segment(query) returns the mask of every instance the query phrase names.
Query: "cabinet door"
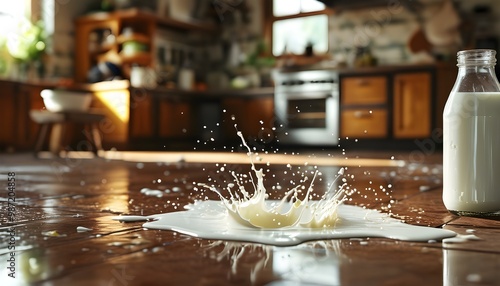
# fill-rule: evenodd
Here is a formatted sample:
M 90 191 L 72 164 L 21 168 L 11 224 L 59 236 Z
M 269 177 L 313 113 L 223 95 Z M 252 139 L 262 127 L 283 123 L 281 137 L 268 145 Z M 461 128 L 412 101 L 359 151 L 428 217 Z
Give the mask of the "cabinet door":
M 341 137 L 344 138 L 348 137 L 353 139 L 362 138 L 386 138 L 388 132 L 387 129 L 387 110 L 384 108 L 362 108 L 358 109 L 353 109 L 343 110 L 341 114 Z
M 274 101 L 272 97 L 268 97 L 264 98 L 252 99 L 230 98 L 223 99 L 222 106 L 224 110 L 223 116 L 225 134 L 229 140 L 240 140 L 236 133 L 235 124 L 237 124 L 237 128 L 246 138 L 250 137 L 259 141 L 260 142 L 268 142 L 274 139 L 272 129 L 274 125 Z
M 342 79 L 341 89 L 341 97 L 342 105 L 360 105 L 381 104 L 385 104 L 387 101 L 387 80 L 386 76 L 358 76 L 354 77 L 346 77 Z
M 99 110 L 104 113 L 106 119 L 98 125 L 105 146 L 114 147 L 124 146 L 128 143 L 129 137 L 130 100 L 130 93 L 128 89 L 118 89 L 112 90 L 98 91 L 94 93 L 94 98 L 92 102 L 92 107 Z
M 2 114 L 3 123 L 2 124 L 2 128 L 0 128 L 0 148 L 9 147 L 13 147 L 16 145 L 17 133 L 22 128 L 19 124 L 16 116 L 17 104 L 16 89 L 14 83 L 6 81 L 0 81 L 0 89 L 3 91 L 0 95 L 0 114 Z
M 132 139 L 151 138 L 155 135 L 153 119 L 154 117 L 154 105 L 152 96 L 146 90 L 142 89 L 131 89 L 130 118 L 130 124 L 129 128 L 130 132 L 130 138 Z
M 431 75 L 427 72 L 417 72 L 419 73 L 398 74 L 394 76 L 394 92 L 393 103 L 394 113 L 393 130 L 395 138 L 420 138 L 430 136 L 431 122 Z
M 159 103 L 159 136 L 162 138 L 176 138 L 180 139 L 184 138 L 188 138 L 193 135 L 194 130 L 193 118 L 194 116 L 191 103 L 187 101 L 162 99 Z

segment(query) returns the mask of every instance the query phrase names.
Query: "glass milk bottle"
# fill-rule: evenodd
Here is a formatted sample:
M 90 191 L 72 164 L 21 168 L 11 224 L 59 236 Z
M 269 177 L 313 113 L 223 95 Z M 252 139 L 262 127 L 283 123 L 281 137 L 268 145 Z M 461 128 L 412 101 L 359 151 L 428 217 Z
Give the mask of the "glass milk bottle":
M 479 49 L 460 51 L 457 55 L 458 75 L 454 86 L 446 103 L 443 116 L 443 201 L 447 209 L 454 214 L 470 216 L 485 216 L 500 215 L 500 85 L 495 75 L 494 69 L 496 61 L 494 50 Z

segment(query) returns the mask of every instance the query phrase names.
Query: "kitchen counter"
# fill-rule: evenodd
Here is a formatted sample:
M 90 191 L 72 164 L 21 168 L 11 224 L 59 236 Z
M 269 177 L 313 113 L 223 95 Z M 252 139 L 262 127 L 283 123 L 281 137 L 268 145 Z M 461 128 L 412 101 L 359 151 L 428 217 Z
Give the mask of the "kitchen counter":
M 226 98 L 238 98 L 242 99 L 247 98 L 251 99 L 256 98 L 274 97 L 274 88 L 272 87 L 249 88 L 243 89 L 227 89 L 189 90 L 173 89 L 161 87 L 158 87 L 153 89 L 144 89 L 155 95 L 163 97 L 173 97 L 171 96 L 179 97 L 187 99 L 200 100 L 218 100 Z M 135 89 L 142 89 L 140 88 L 132 88 Z
M 19 81 L 7 79 L 0 79 L 0 82 L 4 82 L 29 87 L 36 87 L 52 89 L 64 89 L 77 91 L 98 92 L 104 92 L 108 91 L 129 89 L 136 90 L 143 90 L 156 95 L 165 96 L 181 96 L 187 99 L 218 99 L 230 97 L 247 98 L 269 97 L 274 95 L 274 87 L 247 88 L 243 89 L 218 89 L 196 90 L 185 90 L 173 88 L 160 87 L 150 88 L 145 88 L 141 87 L 137 88 L 131 86 L 129 80 L 124 80 L 104 81 L 96 83 L 76 83 L 72 81 L 58 80 L 45 80 L 23 81 Z
M 197 198 L 218 199 L 215 193 L 198 194 L 192 182 L 208 182 L 208 178 L 225 179 L 221 172 L 221 162 L 228 169 L 244 174 L 251 170 L 248 164 L 217 153 L 134 153 L 106 152 L 105 158 L 83 159 L 67 158 L 35 160 L 30 154 L 0 154 L 4 176 L 0 184 L 7 190 L 8 178 L 15 178 L 15 191 L 9 194 L 5 191 L 1 194 L 5 204 L 10 196 L 16 199 L 13 223 L 7 223 L 7 207 L 2 208 L 3 246 L 0 262 L 3 285 L 49 284 L 54 285 L 284 285 L 288 283 L 323 285 L 497 285 L 500 280 L 500 220 L 452 216 L 442 205 L 442 175 L 441 154 L 437 153 L 414 160 L 414 153 L 334 153 L 333 158 L 320 153 L 313 157 L 303 152 L 303 157 L 262 155 L 263 162 L 272 161 L 265 169 L 277 176 L 265 176 L 265 185 L 272 186 L 278 183 L 287 187 L 295 179 L 286 163 L 292 162 L 293 168 L 304 165 L 303 159 L 324 174 L 324 180 L 314 186 L 316 192 L 324 192 L 334 176 L 327 175 L 350 163 L 344 157 L 357 158 L 347 170 L 355 179 L 347 178 L 347 183 L 358 190 L 347 203 L 385 211 L 407 223 L 451 230 L 461 235 L 475 235 L 478 239 L 464 239 L 460 242 L 411 242 L 380 238 L 356 238 L 313 241 L 290 247 L 279 247 L 241 242 L 206 240 L 174 232 L 143 229 L 140 222 L 121 223 L 111 219 L 121 214 L 144 215 L 178 211 Z M 144 194 L 143 188 L 175 191 L 163 192 L 161 197 Z M 359 158 L 383 159 L 372 164 Z M 379 190 L 379 185 L 387 189 L 387 194 Z M 245 153 L 240 153 L 242 160 L 247 160 Z M 16 249 L 7 249 L 8 242 Z M 77 226 L 89 229 L 78 231 Z M 12 256 L 15 262 L 7 262 Z M 16 278 L 8 277 L 13 272 Z
M 8 126 L 0 132 L 0 149 L 30 150 L 34 146 L 39 126 L 30 120 L 29 115 L 30 110 L 39 110 L 45 108 L 40 93 L 42 89 L 63 89 L 94 93 L 94 98 L 91 108 L 100 110 L 105 114 L 107 123 L 102 125 L 100 130 L 104 138 L 103 143 L 105 148 L 133 149 L 142 148 L 147 145 L 155 149 L 165 146 L 159 142 L 172 142 L 179 140 L 194 142 L 199 139 L 201 126 L 207 126 L 208 122 L 215 124 L 225 120 L 232 129 L 234 124 L 228 116 L 238 113 L 238 122 L 244 131 L 257 134 L 262 126 L 258 121 L 272 117 L 272 106 L 274 91 L 273 87 L 263 88 L 211 90 L 206 91 L 170 89 L 159 87 L 151 89 L 131 87 L 128 80 L 105 81 L 91 84 L 74 82 L 70 80 L 49 80 L 21 82 L 2 78 L 0 82 L 3 92 L 0 98 L 0 113 L 4 114 Z M 69 148 L 78 148 L 78 140 L 82 140 L 77 133 L 66 137 Z M 255 122 L 247 119 L 260 116 Z M 222 112 L 223 108 L 232 114 Z
M 344 67 L 330 66 L 320 65 L 301 67 L 293 67 L 283 68 L 279 71 L 288 72 L 293 72 L 303 70 L 334 70 L 338 71 L 340 75 L 356 75 L 382 73 L 387 73 L 402 72 L 424 70 L 437 69 L 453 67 L 456 69 L 456 65 L 453 63 L 436 62 L 438 63 L 411 63 L 405 64 L 383 65 L 372 66 L 356 67 Z

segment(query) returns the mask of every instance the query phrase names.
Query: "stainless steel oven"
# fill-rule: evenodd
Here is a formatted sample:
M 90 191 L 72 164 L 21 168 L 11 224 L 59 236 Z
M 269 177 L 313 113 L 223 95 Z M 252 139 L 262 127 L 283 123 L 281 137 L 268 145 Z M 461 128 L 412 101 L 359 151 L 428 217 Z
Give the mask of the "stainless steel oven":
M 275 114 L 277 118 L 276 124 L 279 131 L 277 137 L 281 143 L 312 145 L 337 145 L 339 134 L 339 77 L 337 72 L 332 70 L 309 70 L 305 71 L 292 71 L 288 72 L 276 71 L 273 75 L 275 83 Z

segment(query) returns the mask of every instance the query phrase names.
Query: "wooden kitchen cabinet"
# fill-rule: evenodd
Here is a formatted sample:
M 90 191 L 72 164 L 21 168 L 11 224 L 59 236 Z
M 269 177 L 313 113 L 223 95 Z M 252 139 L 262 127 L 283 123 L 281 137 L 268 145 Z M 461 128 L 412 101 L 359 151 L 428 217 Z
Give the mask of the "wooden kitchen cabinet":
M 433 87 L 433 72 L 429 69 L 418 69 L 420 70 L 395 71 L 374 75 L 354 75 L 344 76 L 341 81 L 341 116 L 340 131 L 341 137 L 360 138 L 369 138 L 406 139 L 425 138 L 431 136 L 431 130 L 433 126 L 433 105 L 432 101 Z
M 371 109 L 361 109 L 343 110 L 341 118 L 341 137 L 354 139 L 359 138 L 385 138 L 388 134 L 387 122 L 388 114 L 386 109 L 382 108 L 373 108 Z
M 4 121 L 0 133 L 0 148 L 12 148 L 15 150 L 25 150 L 32 149 L 34 146 L 39 127 L 36 123 L 32 121 L 29 115 L 30 110 L 39 110 L 44 109 L 44 104 L 39 92 L 46 87 L 37 85 L 33 85 L 10 81 L 0 81 L 0 88 L 3 92 L 0 96 L 0 112 Z
M 236 133 L 235 124 L 236 124 L 239 131 L 241 131 L 245 138 L 252 138 L 262 142 L 267 142 L 274 139 L 268 137 L 273 135 L 272 129 L 274 126 L 274 101 L 273 97 L 252 98 L 227 98 L 222 101 L 224 128 L 224 132 L 231 141 L 232 139 L 239 140 L 239 139 Z
M 159 101 L 159 136 L 162 138 L 167 138 L 186 139 L 192 135 L 194 126 L 192 110 L 192 104 L 186 101 L 164 99 Z
M 387 109 L 388 103 L 388 76 L 349 76 L 341 79 L 341 115 L 340 134 L 341 138 L 386 138 L 388 135 L 388 113 Z
M 6 81 L 0 81 L 0 89 L 3 91 L 0 95 L 0 114 L 2 114 L 2 128 L 0 128 L 0 147 L 1 149 L 14 147 L 17 143 L 17 134 L 20 128 L 17 119 L 18 116 L 16 111 L 18 99 L 16 95 L 16 87 L 14 83 Z
M 395 74 L 393 78 L 393 136 L 396 138 L 422 138 L 429 137 L 431 133 L 432 110 L 431 103 L 431 74 L 428 72 L 417 72 L 411 73 Z
M 342 96 L 341 101 L 343 105 L 350 105 L 359 104 L 363 105 L 376 104 L 387 104 L 387 76 L 357 76 L 355 77 L 347 77 L 342 79 L 341 90 L 341 94 Z
M 143 89 L 132 89 L 130 99 L 130 125 L 129 129 L 130 133 L 130 137 L 133 139 L 139 139 L 150 138 L 155 136 L 155 132 L 154 127 L 155 126 L 154 117 L 155 112 L 154 109 L 155 104 L 153 100 L 153 97 L 150 93 Z
M 192 102 L 180 99 L 175 96 L 169 97 L 159 97 L 146 90 L 142 89 L 132 88 L 130 99 L 130 138 L 133 142 L 138 143 L 145 141 L 169 139 L 186 139 L 193 135 L 194 118 Z

